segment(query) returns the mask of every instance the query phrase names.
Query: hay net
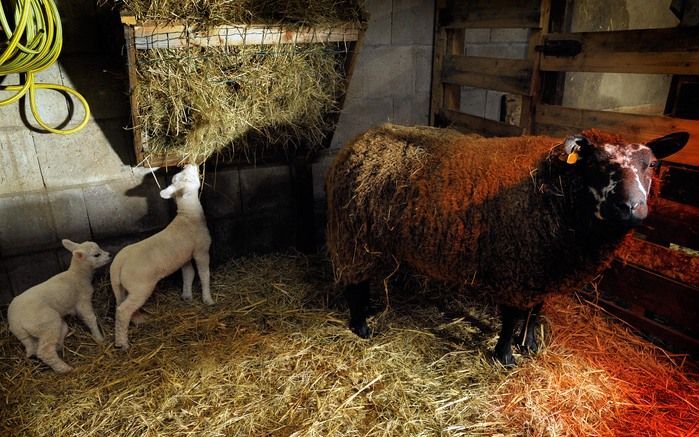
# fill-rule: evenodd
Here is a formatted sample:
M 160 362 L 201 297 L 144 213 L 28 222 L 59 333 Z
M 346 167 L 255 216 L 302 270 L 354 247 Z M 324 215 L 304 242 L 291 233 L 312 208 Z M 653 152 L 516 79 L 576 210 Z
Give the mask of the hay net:
M 179 27 L 148 39 L 147 50 L 136 50 L 137 87 L 134 125 L 142 134 L 142 146 L 146 155 L 176 155 L 184 161 L 201 161 L 221 152 L 228 158 L 255 160 L 266 154 L 292 156 L 300 152 L 313 153 L 329 145 L 346 87 L 346 65 L 353 46 L 352 42 L 329 38 L 328 32 L 336 26 L 363 26 L 365 15 L 358 0 L 237 0 L 161 1 L 136 0 L 123 2 L 125 6 L 139 21 L 160 26 L 185 25 L 187 37 L 183 40 L 184 31 Z M 305 31 L 302 42 L 295 38 L 283 43 L 286 32 Z

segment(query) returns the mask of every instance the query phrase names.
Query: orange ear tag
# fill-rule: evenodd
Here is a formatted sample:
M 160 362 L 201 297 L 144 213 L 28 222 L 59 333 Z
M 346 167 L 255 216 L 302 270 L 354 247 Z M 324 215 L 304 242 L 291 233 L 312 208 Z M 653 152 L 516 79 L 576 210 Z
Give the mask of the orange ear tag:
M 566 162 L 571 165 L 576 163 L 579 157 L 578 153 L 576 152 L 571 152 L 568 156 Z

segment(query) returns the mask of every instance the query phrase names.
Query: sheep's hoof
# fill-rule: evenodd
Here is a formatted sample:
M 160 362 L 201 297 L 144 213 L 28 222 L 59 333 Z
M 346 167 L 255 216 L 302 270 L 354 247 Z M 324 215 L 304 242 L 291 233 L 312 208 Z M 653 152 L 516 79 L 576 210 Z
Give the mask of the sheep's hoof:
M 504 366 L 509 367 L 515 366 L 516 362 L 512 354 L 511 349 L 507 350 L 501 350 L 498 348 L 496 348 L 493 353 L 494 358 Z
M 362 338 L 366 339 L 370 337 L 372 333 L 366 322 L 362 322 L 364 323 L 350 323 L 350 329 L 357 335 Z
M 203 298 L 203 302 L 207 305 L 213 305 L 215 303 L 213 299 L 211 298 Z
M 128 343 L 115 343 L 115 347 L 123 352 L 127 351 L 130 347 L 130 344 Z
M 192 296 L 191 292 L 188 294 L 182 294 L 181 297 L 184 301 L 191 301 L 193 300 L 193 296 Z
M 94 339 L 97 344 L 103 344 L 104 340 L 104 337 L 100 335 L 99 337 L 95 336 Z
M 516 342 L 518 348 L 523 354 L 534 355 L 539 352 L 539 345 L 534 335 L 529 335 L 523 340 L 519 337 Z
M 69 365 L 66 364 L 62 365 L 58 365 L 54 367 L 54 369 L 57 373 L 64 374 L 72 371 L 73 369 L 74 368 Z

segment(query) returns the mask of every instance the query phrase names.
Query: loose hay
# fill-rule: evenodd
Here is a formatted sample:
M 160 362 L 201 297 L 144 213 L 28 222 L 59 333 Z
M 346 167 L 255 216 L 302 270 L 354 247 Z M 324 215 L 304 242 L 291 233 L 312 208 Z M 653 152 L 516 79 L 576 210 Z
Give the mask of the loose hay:
M 229 154 L 250 157 L 268 150 L 293 150 L 302 144 L 308 151 L 318 150 L 334 127 L 333 114 L 338 111 L 337 98 L 342 92 L 344 85 L 342 70 L 337 53 L 329 46 L 315 44 L 293 45 L 192 48 L 171 50 L 157 49 L 138 51 L 138 94 L 140 127 L 147 137 L 148 152 L 156 155 L 168 153 L 177 155 L 184 161 L 199 162 L 231 146 Z
M 289 253 L 239 259 L 212 272 L 212 292 L 218 304 L 212 307 L 180 302 L 178 284 L 164 284 L 146 306 L 148 323 L 131 329 L 133 346 L 127 355 L 114 350 L 111 341 L 104 347 L 96 346 L 80 322 L 69 323 L 74 330 L 66 340 L 65 358 L 77 371 L 65 376 L 56 375 L 37 361 L 24 359 L 20 343 L 11 336 L 3 322 L 0 332 L 1 435 L 453 435 L 691 435 L 699 430 L 699 385 L 689 372 L 673 364 L 660 350 L 627 332 L 622 326 L 608 323 L 596 308 L 562 297 L 550 300 L 545 315 L 549 319 L 545 350 L 533 359 L 519 358 L 520 365 L 510 372 L 492 363 L 486 352 L 494 345 L 498 324 L 493 307 L 471 305 L 465 296 L 433 286 L 419 293 L 391 290 L 390 309 L 372 320 L 378 332 L 372 340 L 360 340 L 346 328 L 346 315 L 337 291 L 333 291 L 331 270 L 326 260 Z M 97 286 L 95 306 L 107 339 L 113 335 L 113 304 L 107 281 L 103 280 Z

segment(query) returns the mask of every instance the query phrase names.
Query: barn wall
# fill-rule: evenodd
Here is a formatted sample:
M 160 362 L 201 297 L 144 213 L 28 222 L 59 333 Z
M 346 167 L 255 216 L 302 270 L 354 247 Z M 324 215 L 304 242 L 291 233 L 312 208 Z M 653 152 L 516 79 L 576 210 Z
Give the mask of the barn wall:
M 94 0 L 58 0 L 57 4 L 62 16 L 65 43 L 59 63 L 37 76 L 40 81 L 61 83 L 79 90 L 91 104 L 92 117 L 87 127 L 78 133 L 68 136 L 38 133 L 26 127 L 34 122 L 18 104 L 0 107 L 0 304 L 7 303 L 12 296 L 66 268 L 70 255 L 60 245 L 60 238 L 97 241 L 113 254 L 126 244 L 156 232 L 170 221 L 175 211 L 171 202 L 160 199 L 154 176 L 136 165 L 131 132 L 125 129 L 129 122 L 129 107 L 121 28 L 115 15 L 96 7 Z M 373 0 L 367 3 L 372 16 L 363 49 L 333 143 L 333 151 L 353 135 L 378 122 L 427 123 L 431 60 L 433 3 L 414 0 Z M 207 185 L 201 198 L 214 239 L 212 251 L 214 262 L 245 253 L 266 251 L 295 244 L 297 207 L 292 186 L 293 170 L 288 166 L 218 167 L 207 165 Z M 56 93 L 40 93 L 40 112 L 47 122 L 56 125 L 65 119 L 68 108 L 64 98 Z M 331 152 L 314 167 L 316 194 L 330 158 Z M 165 184 L 170 175 L 161 170 L 156 174 L 160 185 Z M 75 120 L 81 117 L 81 108 L 76 104 Z

